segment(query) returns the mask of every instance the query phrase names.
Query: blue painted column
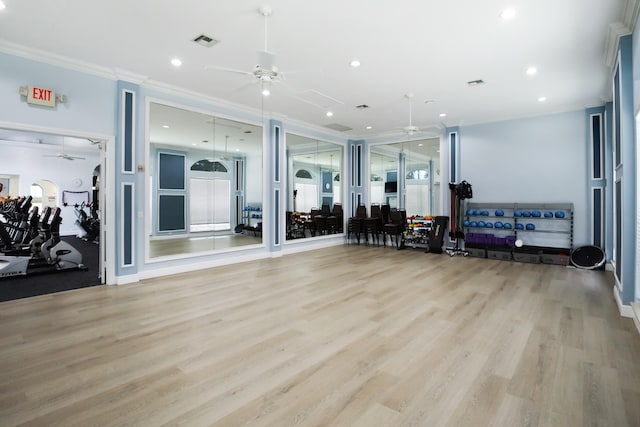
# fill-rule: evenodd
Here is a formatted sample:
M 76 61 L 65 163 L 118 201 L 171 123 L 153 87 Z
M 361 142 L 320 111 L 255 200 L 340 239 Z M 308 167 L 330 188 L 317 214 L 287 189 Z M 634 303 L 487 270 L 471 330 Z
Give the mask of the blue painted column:
M 144 145 L 143 141 L 138 141 L 137 135 L 138 119 L 136 114 L 140 100 L 138 98 L 139 86 L 135 84 L 119 80 L 117 84 L 116 155 L 116 165 L 115 172 L 116 176 L 115 201 L 116 206 L 115 231 L 116 276 L 135 275 L 138 271 L 138 263 L 136 239 L 138 232 L 138 227 L 144 227 L 143 223 L 137 221 L 137 173 L 137 162 L 136 153 L 140 144 Z
M 620 99 L 620 142 L 622 162 L 618 174 L 622 179 L 622 266 L 621 291 L 620 296 L 623 304 L 628 305 L 635 300 L 636 250 L 636 221 L 637 217 L 636 206 L 636 189 L 637 183 L 636 162 L 635 127 L 633 96 L 633 83 L 632 35 L 620 37 L 619 43 Z
M 613 156 L 613 103 L 610 102 L 605 105 L 605 117 L 604 160 L 605 185 L 604 218 L 604 248 L 607 261 L 611 261 L 613 253 L 614 231 L 614 211 L 613 207 L 614 203 L 614 191 Z
M 268 191 L 264 201 L 263 212 L 264 216 L 263 221 L 263 238 L 268 239 L 268 245 L 271 252 L 282 252 L 282 242 L 285 238 L 286 185 L 286 159 L 284 143 L 284 132 L 282 122 L 274 120 L 270 120 L 267 135 L 267 148 L 266 153 L 267 159 L 267 173 Z
M 347 145 L 348 153 L 348 164 L 346 169 L 348 177 L 348 207 L 345 209 L 349 217 L 355 216 L 355 212 L 358 205 L 362 203 L 366 203 L 365 196 L 365 187 L 369 181 L 369 177 L 366 176 L 366 173 L 369 169 L 369 165 L 365 164 L 365 157 L 366 142 L 363 140 L 349 140 Z
M 606 188 L 605 139 L 605 106 L 601 107 L 586 109 L 587 127 L 588 161 L 587 169 L 588 173 L 587 179 L 589 195 L 588 199 L 590 202 L 588 216 L 590 225 L 590 230 L 591 244 L 601 248 L 605 247 L 605 198 Z

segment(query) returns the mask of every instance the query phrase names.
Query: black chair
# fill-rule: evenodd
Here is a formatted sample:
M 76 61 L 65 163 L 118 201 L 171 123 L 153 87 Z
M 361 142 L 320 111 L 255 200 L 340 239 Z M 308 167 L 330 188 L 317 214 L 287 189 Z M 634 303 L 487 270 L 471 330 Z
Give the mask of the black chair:
M 406 228 L 406 211 L 390 211 L 390 222 L 383 226 L 383 235 L 384 245 L 386 246 L 387 237 L 385 236 L 389 235 L 393 243 L 393 238 L 395 236 L 396 246 L 399 250 L 401 248 L 400 244 L 400 240 Z
M 327 229 L 328 233 L 342 233 L 343 229 L 343 214 L 342 205 L 338 203 L 334 203 L 333 209 L 331 213 L 327 218 Z
M 356 210 L 356 216 L 349 218 L 348 229 L 348 239 L 350 239 L 351 235 L 355 235 L 357 240 L 358 246 L 360 243 L 360 238 L 361 234 L 365 231 L 364 226 L 364 220 L 367 216 L 367 211 L 365 205 L 359 205 Z
M 370 235 L 373 244 L 374 238 L 379 247 L 379 237 L 382 232 L 382 219 L 381 206 L 378 204 L 371 204 L 371 215 L 363 220 L 366 242 L 368 244 L 369 237 Z

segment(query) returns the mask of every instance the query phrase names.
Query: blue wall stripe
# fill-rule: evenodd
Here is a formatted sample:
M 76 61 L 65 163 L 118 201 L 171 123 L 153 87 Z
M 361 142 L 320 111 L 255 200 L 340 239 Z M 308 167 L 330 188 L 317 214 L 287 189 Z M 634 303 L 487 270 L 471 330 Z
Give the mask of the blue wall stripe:
M 602 179 L 602 142 L 601 115 L 592 115 L 591 118 L 592 150 L 592 157 L 593 165 L 592 163 L 593 179 Z
M 450 159 L 450 178 L 449 182 L 454 183 L 457 181 L 456 161 L 457 155 L 456 145 L 457 141 L 457 133 L 452 131 L 449 135 L 450 139 L 450 151 L 449 155 Z
M 124 95 L 124 135 L 123 158 L 123 172 L 133 172 L 133 129 L 134 125 L 133 114 L 133 103 L 134 93 L 125 90 Z
M 274 199 L 272 215 L 273 219 L 274 228 L 274 245 L 280 245 L 280 222 L 281 214 L 279 204 L 280 206 L 280 190 L 275 188 L 274 193 Z
M 123 184 L 123 192 L 122 196 L 123 200 L 122 231 L 123 253 L 122 255 L 123 259 L 122 266 L 129 266 L 133 265 L 133 184 Z
M 603 191 L 601 188 L 594 188 L 593 191 L 593 245 L 597 246 L 603 248 Z

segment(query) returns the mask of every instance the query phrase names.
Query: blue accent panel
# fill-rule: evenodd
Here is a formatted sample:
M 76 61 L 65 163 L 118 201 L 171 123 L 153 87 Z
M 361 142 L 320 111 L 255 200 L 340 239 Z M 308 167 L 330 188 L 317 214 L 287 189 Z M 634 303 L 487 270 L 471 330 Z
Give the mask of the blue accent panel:
M 602 227 L 603 223 L 602 211 L 603 209 L 603 189 L 599 188 L 594 188 L 593 191 L 593 245 L 600 247 L 603 247 L 603 241 L 602 237 L 603 231 Z
M 124 95 L 124 109 L 123 150 L 123 172 L 133 172 L 133 149 L 134 151 L 133 143 L 134 121 L 133 119 L 134 115 L 134 93 L 125 90 Z
M 175 154 L 160 152 L 159 155 L 159 166 L 158 170 L 159 184 L 159 190 L 185 190 L 186 185 L 185 168 L 186 155 L 182 154 Z
M 159 195 L 158 212 L 159 232 L 176 231 L 185 231 L 186 227 L 185 214 L 185 195 L 166 195 Z
M 594 179 L 598 179 L 602 178 L 602 145 L 601 133 L 602 135 L 601 126 L 601 115 L 591 115 L 591 125 L 592 147 L 592 174 Z
M 129 184 L 125 184 L 123 187 L 122 202 L 123 200 L 123 215 L 122 219 L 123 235 L 123 246 L 122 261 L 123 266 L 129 266 L 133 264 L 133 203 L 134 205 L 133 196 L 133 185 Z
M 280 137 L 281 139 L 280 132 L 280 127 L 275 125 L 274 130 L 274 165 L 275 163 L 274 170 L 274 181 L 279 182 L 280 180 Z
M 607 261 L 611 261 L 613 254 L 613 238 L 614 234 L 613 209 L 613 203 L 614 186 L 613 171 L 612 167 L 605 167 L 613 164 L 613 156 L 612 119 L 613 115 L 612 111 L 613 107 L 613 102 L 608 102 L 605 106 L 605 112 L 604 121 L 605 125 L 604 158 L 605 169 L 604 170 L 604 176 L 606 185 L 604 192 L 604 219 L 605 223 L 604 230 L 605 255 L 607 256 Z
M 280 208 L 280 190 L 275 189 L 274 194 L 273 218 L 274 218 L 273 225 L 274 223 L 274 245 L 280 245 L 280 219 L 281 215 Z
M 450 173 L 450 177 L 449 182 L 455 183 L 457 180 L 456 162 L 457 156 L 457 132 L 450 132 L 449 135 L 449 145 Z

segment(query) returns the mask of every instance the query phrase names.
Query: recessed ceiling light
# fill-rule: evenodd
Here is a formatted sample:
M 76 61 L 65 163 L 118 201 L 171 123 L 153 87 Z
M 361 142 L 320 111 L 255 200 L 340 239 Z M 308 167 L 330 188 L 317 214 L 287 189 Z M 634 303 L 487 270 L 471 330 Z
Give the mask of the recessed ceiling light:
M 545 102 L 547 99 L 547 97 L 543 96 L 542 96 L 538 98 L 538 102 Z
M 333 112 L 329 111 L 327 111 L 326 114 L 327 117 L 331 117 L 333 116 Z
M 0 10 L 2 10 L 6 8 L 6 6 L 1 0 L 0 2 Z
M 176 67 L 180 67 L 182 65 L 182 61 L 178 58 L 174 58 L 171 60 L 171 64 Z
M 423 143 L 419 143 L 418 146 L 421 147 L 423 146 Z
M 168 129 L 169 127 L 169 125 L 162 125 L 163 128 Z
M 197 146 L 197 144 L 196 143 L 192 143 L 192 146 Z
M 499 16 L 504 20 L 508 20 L 512 19 L 515 15 L 516 13 L 515 9 L 511 8 L 506 8 L 501 12 Z
M 445 117 L 448 115 L 445 113 L 441 113 L 440 112 L 439 117 Z
M 367 131 L 368 130 L 370 130 L 374 127 L 370 126 L 366 126 Z
M 361 64 L 359 60 L 355 59 L 354 59 L 350 61 L 350 66 L 354 68 L 356 68 L 360 66 Z
M 536 72 L 538 71 L 536 67 L 530 66 L 532 67 L 527 68 L 526 73 L 527 75 L 532 76 L 538 73 Z
M 264 95 L 265 97 L 270 95 L 270 90 L 268 88 L 264 88 L 261 93 L 262 93 L 263 97 Z

